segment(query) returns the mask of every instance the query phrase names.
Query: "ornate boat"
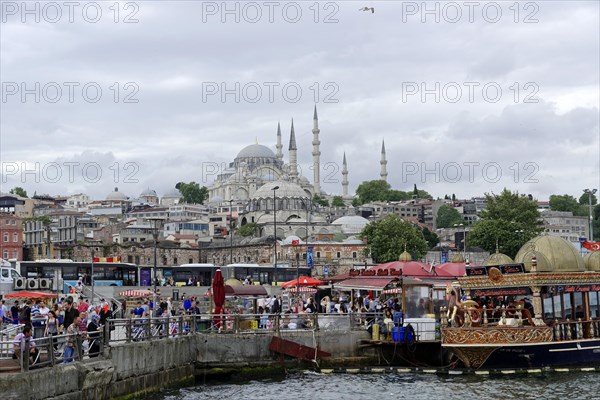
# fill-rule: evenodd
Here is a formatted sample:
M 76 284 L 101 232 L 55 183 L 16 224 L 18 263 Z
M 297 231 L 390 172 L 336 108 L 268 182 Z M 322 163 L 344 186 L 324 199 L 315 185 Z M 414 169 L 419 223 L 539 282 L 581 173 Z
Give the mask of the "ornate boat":
M 510 368 L 534 368 L 570 366 L 600 365 L 600 252 L 589 253 L 585 261 L 570 243 L 558 237 L 542 236 L 530 240 L 518 253 L 514 263 L 467 268 L 465 277 L 458 278 L 458 283 L 447 287 L 448 308 L 442 315 L 441 332 L 442 346 L 456 355 L 467 368 L 477 369 Z

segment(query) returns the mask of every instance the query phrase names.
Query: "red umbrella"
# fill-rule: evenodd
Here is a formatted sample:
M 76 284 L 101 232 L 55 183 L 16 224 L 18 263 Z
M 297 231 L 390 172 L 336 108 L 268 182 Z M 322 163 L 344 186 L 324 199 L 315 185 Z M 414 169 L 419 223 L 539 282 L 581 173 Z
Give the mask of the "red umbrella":
M 282 284 L 282 288 L 289 288 L 299 286 L 305 286 L 309 287 L 323 285 L 324 283 L 323 281 L 313 278 L 305 276 L 300 276 L 298 280 L 296 279 L 286 282 Z
M 225 300 L 225 290 L 224 279 L 221 270 L 217 269 L 214 276 L 212 284 L 213 296 L 213 300 L 215 305 L 215 309 L 214 314 L 218 315 L 223 314 L 223 307 Z M 220 326 L 221 322 L 219 317 L 215 317 L 215 323 Z

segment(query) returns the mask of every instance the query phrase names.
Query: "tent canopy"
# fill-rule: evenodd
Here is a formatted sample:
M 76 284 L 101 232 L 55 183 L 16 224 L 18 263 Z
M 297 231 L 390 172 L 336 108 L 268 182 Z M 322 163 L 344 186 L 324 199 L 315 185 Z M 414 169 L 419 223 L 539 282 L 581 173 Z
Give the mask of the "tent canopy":
M 326 282 L 311 277 L 305 276 L 301 276 L 297 279 L 294 279 L 290 281 L 286 282 L 282 284 L 282 288 L 287 288 L 299 286 L 312 287 L 322 285 Z

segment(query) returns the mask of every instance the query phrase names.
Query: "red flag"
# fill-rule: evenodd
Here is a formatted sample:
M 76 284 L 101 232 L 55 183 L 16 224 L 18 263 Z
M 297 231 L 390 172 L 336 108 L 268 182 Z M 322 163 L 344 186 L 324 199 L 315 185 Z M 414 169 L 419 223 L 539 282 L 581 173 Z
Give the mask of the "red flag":
M 299 245 L 300 243 L 300 241 L 298 240 L 292 240 L 291 244 L 292 242 L 292 245 L 296 246 L 294 245 Z
M 584 241 L 583 243 L 582 241 L 582 246 L 591 251 L 599 251 L 600 249 L 600 242 L 596 242 Z

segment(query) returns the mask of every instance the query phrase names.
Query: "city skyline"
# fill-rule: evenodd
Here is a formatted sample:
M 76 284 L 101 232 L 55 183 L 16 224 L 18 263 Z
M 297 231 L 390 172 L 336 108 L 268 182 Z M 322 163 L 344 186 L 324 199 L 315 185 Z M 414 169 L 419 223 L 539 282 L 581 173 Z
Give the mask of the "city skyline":
M 381 142 L 386 141 L 388 181 L 394 189 L 411 191 L 414 184 L 438 198 L 452 193 L 465 198 L 501 191 L 504 187 L 545 200 L 552 194 L 568 193 L 578 198 L 585 188 L 600 188 L 598 3 L 588 2 L 531 2 L 529 7 L 500 3 L 502 17 L 495 17 L 491 3 L 481 3 L 472 13 L 459 2 L 460 17 L 441 3 L 431 2 L 433 14 L 419 8 L 421 3 L 371 1 L 376 13 L 357 11 L 364 2 L 281 3 L 271 11 L 259 2 L 256 9 L 231 1 L 228 15 L 219 2 L 192 3 L 140 2 L 116 12 L 106 4 L 98 21 L 77 9 L 72 24 L 65 9 L 57 22 L 49 9 L 39 8 L 39 24 L 18 8 L 2 10 L 2 99 L 0 133 L 3 193 L 17 186 L 49 195 L 84 193 L 102 199 L 115 187 L 133 198 L 148 187 L 164 195 L 179 181 L 194 181 L 208 187 L 214 180 L 214 172 L 225 168 L 242 148 L 257 141 L 275 151 L 278 121 L 285 139 L 294 118 L 300 174 L 310 177 L 313 105 L 319 111 L 322 190 L 333 195 L 342 195 L 342 158 L 346 154 L 350 195 L 362 181 L 379 179 Z M 98 88 L 103 96 L 95 102 Z

